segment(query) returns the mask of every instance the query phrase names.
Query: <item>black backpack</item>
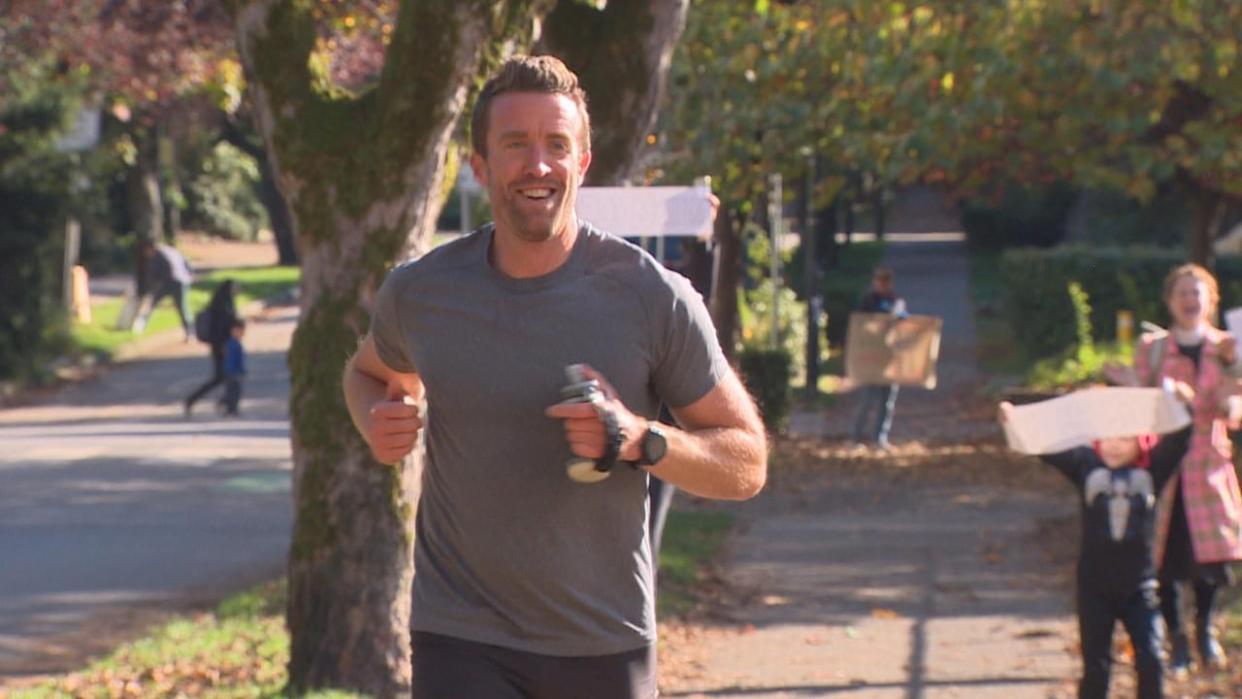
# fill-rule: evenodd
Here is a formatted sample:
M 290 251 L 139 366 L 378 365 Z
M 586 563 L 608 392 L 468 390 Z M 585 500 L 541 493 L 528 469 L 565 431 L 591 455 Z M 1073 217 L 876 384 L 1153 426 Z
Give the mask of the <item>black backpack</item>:
M 213 309 L 211 305 L 197 312 L 194 317 L 194 330 L 196 338 L 201 342 L 208 343 L 212 342 L 213 318 Z

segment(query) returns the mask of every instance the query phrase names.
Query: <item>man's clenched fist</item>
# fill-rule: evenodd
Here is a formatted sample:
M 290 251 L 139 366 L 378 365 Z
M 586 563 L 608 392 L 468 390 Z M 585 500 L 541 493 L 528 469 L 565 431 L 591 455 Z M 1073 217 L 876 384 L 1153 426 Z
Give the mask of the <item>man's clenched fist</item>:
M 390 390 L 390 395 L 387 399 L 373 404 L 368 413 L 366 440 L 373 456 L 377 461 L 387 464 L 396 464 L 412 451 L 416 442 L 422 423 L 417 402 L 408 395 Z

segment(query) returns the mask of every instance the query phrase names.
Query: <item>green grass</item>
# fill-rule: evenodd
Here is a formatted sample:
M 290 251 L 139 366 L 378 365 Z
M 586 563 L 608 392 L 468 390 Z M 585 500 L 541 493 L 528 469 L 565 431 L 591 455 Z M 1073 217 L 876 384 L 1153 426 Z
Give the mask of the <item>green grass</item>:
M 669 513 L 660 552 L 658 610 L 660 616 L 676 615 L 687 611 L 693 606 L 696 590 L 706 569 L 718 556 L 734 523 L 734 518 L 727 513 L 674 511 Z
M 284 621 L 287 587 L 284 578 L 263 584 L 223 600 L 212 612 L 177 617 L 137 640 L 123 645 L 82 671 L 62 675 L 6 695 L 12 699 L 57 699 L 125 696 L 139 699 L 187 695 L 225 699 L 276 699 L 284 696 L 290 642 Z M 716 512 L 679 512 L 670 512 L 660 558 L 660 614 L 676 614 L 691 608 L 706 567 L 716 559 L 734 522 L 730 515 Z M 307 699 L 349 699 L 358 695 L 341 692 L 317 692 L 303 696 Z
M 216 270 L 198 277 L 191 289 L 189 304 L 192 314 L 206 306 L 215 287 L 226 278 L 233 278 L 238 284 L 238 308 L 243 307 L 252 301 L 273 297 L 297 286 L 301 271 L 296 267 L 271 267 L 227 269 Z M 88 324 L 75 324 L 71 331 L 74 346 L 79 353 L 97 355 L 106 359 L 114 356 L 119 349 L 137 339 L 132 332 L 114 329 L 123 305 L 122 299 L 112 299 L 92 307 L 92 322 Z M 171 301 L 165 298 L 150 316 L 145 333 L 149 334 L 180 328 L 180 321 Z
M 52 679 L 34 687 L 13 692 L 12 699 L 45 699 L 67 697 L 109 697 L 114 696 L 157 697 L 188 695 L 219 697 L 275 698 L 282 695 L 290 645 L 281 614 L 286 586 L 283 580 L 268 583 L 224 600 L 214 613 L 179 617 L 165 624 L 143 638 L 119 647 L 111 655 L 90 665 L 87 669 Z

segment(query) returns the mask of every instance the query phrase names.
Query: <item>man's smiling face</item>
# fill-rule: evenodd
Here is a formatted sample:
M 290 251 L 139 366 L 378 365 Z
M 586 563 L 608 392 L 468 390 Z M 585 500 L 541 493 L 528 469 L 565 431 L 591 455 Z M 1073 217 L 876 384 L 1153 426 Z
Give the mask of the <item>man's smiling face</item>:
M 590 161 L 590 152 L 583 149 L 585 125 L 575 102 L 566 95 L 526 92 L 513 92 L 498 95 L 490 106 L 486 156 L 476 153 L 470 159 L 476 178 L 488 189 L 498 233 L 509 234 L 528 242 L 541 242 L 567 232 L 575 223 L 576 194 Z

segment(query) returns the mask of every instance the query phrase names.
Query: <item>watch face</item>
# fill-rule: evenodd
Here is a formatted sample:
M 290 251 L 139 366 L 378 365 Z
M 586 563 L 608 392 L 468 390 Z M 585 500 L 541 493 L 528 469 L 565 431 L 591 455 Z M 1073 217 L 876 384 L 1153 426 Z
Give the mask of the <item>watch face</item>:
M 662 429 L 654 424 L 650 425 L 642 443 L 642 455 L 644 465 L 652 465 L 660 461 L 665 455 L 667 448 L 667 442 Z

